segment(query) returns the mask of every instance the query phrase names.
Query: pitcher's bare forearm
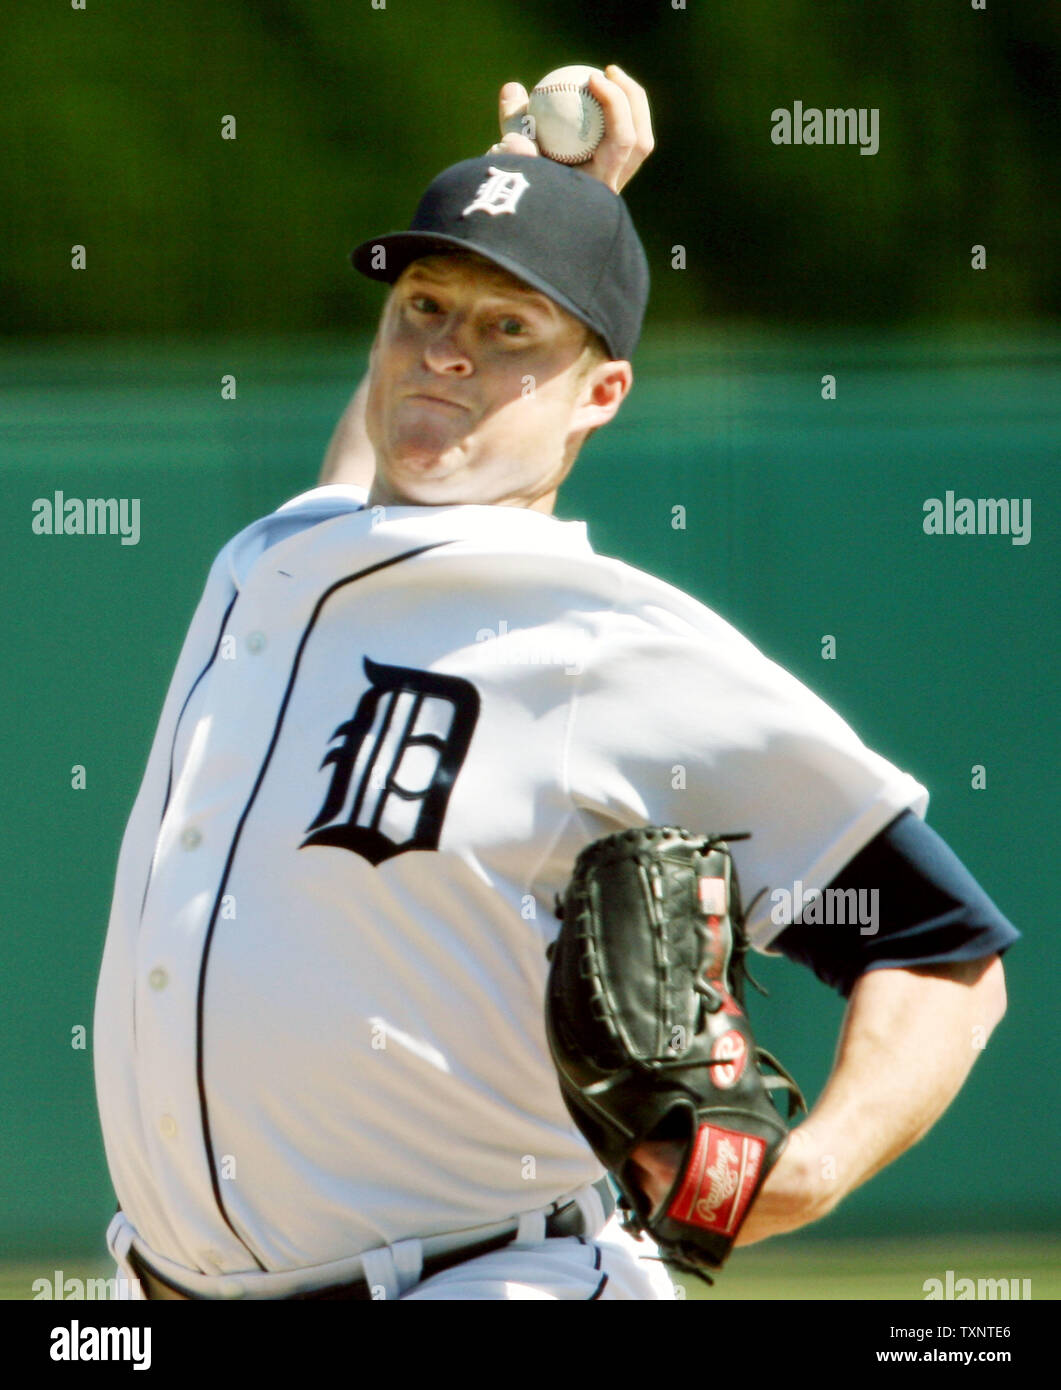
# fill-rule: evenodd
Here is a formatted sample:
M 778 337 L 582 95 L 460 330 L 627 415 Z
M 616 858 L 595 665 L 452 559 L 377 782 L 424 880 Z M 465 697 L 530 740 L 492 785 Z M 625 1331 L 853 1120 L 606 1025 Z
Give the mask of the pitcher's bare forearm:
M 1007 1004 L 1001 960 L 995 955 L 964 963 L 866 972 L 854 985 L 840 1035 L 835 1063 L 821 1096 L 805 1122 L 795 1130 L 755 1200 L 735 1244 L 744 1245 L 798 1229 L 828 1214 L 847 1195 L 916 1143 L 941 1116 L 961 1088 Z M 655 1203 L 663 1201 L 673 1184 L 684 1152 L 681 1144 L 652 1140 L 633 1152 L 642 1172 L 642 1187 Z
M 366 373 L 337 424 L 328 446 L 319 479 L 319 484 L 340 483 L 352 484 L 369 489 L 375 472 L 375 455 L 365 429 L 365 410 L 369 379 Z
M 825 1089 L 804 1124 L 794 1131 L 783 1155 L 763 1186 L 737 1242 L 744 1245 L 803 1225 L 829 1213 L 846 1196 L 922 1138 L 955 1098 L 1006 1007 L 1003 967 L 997 955 L 952 965 L 869 971 L 854 984 L 839 1041 L 835 1063 Z

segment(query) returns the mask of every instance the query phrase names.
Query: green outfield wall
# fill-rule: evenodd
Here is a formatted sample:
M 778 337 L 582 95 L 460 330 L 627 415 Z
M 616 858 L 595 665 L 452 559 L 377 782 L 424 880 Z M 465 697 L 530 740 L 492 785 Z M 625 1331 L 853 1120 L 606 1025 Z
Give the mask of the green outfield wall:
M 638 383 L 616 421 L 591 439 L 562 498 L 561 515 L 588 519 L 594 545 L 694 593 L 840 710 L 867 742 L 923 781 L 933 793 L 929 818 L 1026 936 L 1007 958 L 1010 1009 L 957 1101 L 929 1137 L 816 1228 L 827 1236 L 1058 1229 L 1061 1204 L 1056 1176 L 1058 927 L 1052 915 L 1057 847 L 1058 533 L 1061 334 L 1043 330 L 859 337 L 828 333 L 771 334 L 735 327 L 702 337 L 649 338 L 635 362 Z M 206 342 L 83 340 L 7 346 L 0 357 L 0 525 L 2 529 L 4 686 L 2 1066 L 0 1070 L 0 1254 L 96 1251 L 113 1205 L 95 1113 L 91 1032 L 93 999 L 117 852 L 176 655 L 213 555 L 234 531 L 313 483 L 333 424 L 364 366 L 367 341 L 311 338 L 261 342 L 230 338 Z M 772 996 L 751 1006 L 764 1043 L 787 1060 L 813 1097 L 828 1074 L 843 1002 L 796 965 L 770 958 L 758 970 Z M 138 543 L 112 535 L 35 535 L 33 503 L 60 491 L 67 497 L 139 500 Z M 924 504 L 953 499 L 1017 499 L 1027 535 L 924 533 Z M 222 377 L 235 376 L 235 399 L 222 398 Z

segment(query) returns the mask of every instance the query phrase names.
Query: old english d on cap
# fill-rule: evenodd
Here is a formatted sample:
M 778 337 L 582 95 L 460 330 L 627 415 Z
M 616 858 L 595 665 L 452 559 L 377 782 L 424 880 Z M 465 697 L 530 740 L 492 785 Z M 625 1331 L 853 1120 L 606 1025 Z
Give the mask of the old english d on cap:
M 392 284 L 412 261 L 427 255 L 462 250 L 479 254 L 539 291 L 598 333 L 615 359 L 630 359 L 638 341 L 649 291 L 648 261 L 624 200 L 595 178 L 542 156 L 490 155 L 455 164 L 435 178 L 423 195 L 409 229 L 365 241 L 351 255 L 352 264 L 365 276 Z

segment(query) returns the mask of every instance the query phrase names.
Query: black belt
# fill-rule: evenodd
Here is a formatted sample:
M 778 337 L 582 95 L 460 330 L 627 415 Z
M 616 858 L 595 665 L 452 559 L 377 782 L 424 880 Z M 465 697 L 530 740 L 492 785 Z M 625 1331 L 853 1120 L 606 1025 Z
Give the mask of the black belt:
M 485 1240 L 468 1244 L 446 1253 L 427 1257 L 423 1262 L 421 1279 L 425 1279 L 446 1269 L 510 1244 L 518 1234 L 518 1225 L 514 1222 L 510 1229 Z M 186 1301 L 200 1299 L 201 1295 L 191 1294 L 168 1281 L 131 1247 L 127 1255 L 148 1300 Z M 284 1301 L 372 1301 L 372 1290 L 367 1280 L 360 1276 L 354 1280 L 284 1297 Z M 585 1232 L 581 1209 L 572 1201 L 545 1219 L 545 1235 L 550 1238 L 581 1235 Z M 603 1191 L 604 1183 L 596 1185 L 607 1215 L 615 1208 L 610 1190 Z

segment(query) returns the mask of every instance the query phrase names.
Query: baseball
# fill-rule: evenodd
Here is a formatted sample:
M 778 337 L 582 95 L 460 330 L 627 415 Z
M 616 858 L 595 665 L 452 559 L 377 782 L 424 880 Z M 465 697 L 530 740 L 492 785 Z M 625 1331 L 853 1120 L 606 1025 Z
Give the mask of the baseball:
M 589 92 L 588 82 L 591 75 L 604 76 L 599 69 L 583 65 L 570 65 L 556 70 L 543 77 L 530 93 L 527 111 L 534 121 L 534 137 L 542 154 L 562 163 L 576 165 L 584 163 L 590 159 L 603 137 L 605 125 L 603 109 L 599 101 Z

